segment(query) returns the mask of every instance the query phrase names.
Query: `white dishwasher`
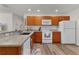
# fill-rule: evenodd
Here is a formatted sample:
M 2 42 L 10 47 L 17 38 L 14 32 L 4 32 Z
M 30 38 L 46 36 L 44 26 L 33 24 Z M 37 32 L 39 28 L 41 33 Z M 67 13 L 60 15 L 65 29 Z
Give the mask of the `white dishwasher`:
M 30 37 L 24 42 L 23 47 L 23 55 L 30 55 L 30 42 L 31 38 Z

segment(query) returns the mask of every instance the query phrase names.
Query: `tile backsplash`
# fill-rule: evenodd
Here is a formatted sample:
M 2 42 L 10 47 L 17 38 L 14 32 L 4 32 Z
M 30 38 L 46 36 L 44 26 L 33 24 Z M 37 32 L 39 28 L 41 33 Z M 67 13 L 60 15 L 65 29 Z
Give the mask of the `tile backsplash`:
M 27 30 L 32 31 L 32 30 L 35 31 L 39 31 L 40 27 L 43 28 L 49 28 L 47 29 L 51 28 L 51 30 L 57 30 L 58 28 L 58 26 L 27 26 Z

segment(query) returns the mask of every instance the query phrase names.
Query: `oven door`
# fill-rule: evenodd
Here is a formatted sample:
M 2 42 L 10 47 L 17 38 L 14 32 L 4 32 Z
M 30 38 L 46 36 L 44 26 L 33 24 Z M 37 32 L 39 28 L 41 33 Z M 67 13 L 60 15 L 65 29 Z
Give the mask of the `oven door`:
M 52 43 L 52 32 L 46 31 L 44 32 L 42 32 L 42 43 Z
M 52 32 L 48 31 L 49 32 L 42 32 L 42 39 L 45 40 L 52 40 Z

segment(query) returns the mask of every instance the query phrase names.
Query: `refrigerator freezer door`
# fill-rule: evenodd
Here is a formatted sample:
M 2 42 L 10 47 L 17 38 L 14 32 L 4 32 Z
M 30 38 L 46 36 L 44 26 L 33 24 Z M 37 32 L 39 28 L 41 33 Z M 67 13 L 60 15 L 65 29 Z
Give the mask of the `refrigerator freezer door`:
M 66 28 L 70 29 L 75 28 L 75 21 L 69 21 L 64 23 L 64 28 L 65 28 L 68 29 Z

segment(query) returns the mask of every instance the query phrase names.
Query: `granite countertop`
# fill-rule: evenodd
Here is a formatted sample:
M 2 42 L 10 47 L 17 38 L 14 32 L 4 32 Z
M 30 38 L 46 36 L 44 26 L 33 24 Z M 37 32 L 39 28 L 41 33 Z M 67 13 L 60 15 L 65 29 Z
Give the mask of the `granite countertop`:
M 12 36 L 0 37 L 0 47 L 6 47 L 10 46 L 13 47 L 22 46 L 23 43 L 30 38 L 30 37 L 33 33 L 33 31 L 28 35 L 12 35 Z
M 16 32 L 14 31 L 0 31 L 0 34 L 5 33 Z

